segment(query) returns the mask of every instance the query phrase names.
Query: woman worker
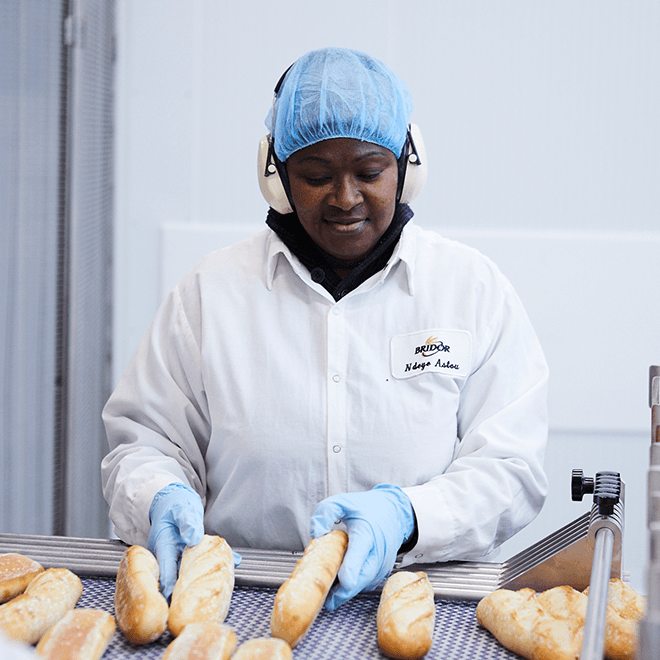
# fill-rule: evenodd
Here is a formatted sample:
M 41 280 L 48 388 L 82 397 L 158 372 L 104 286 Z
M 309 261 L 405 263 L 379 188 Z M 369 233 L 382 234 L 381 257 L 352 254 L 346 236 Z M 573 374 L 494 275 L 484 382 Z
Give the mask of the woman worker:
M 111 450 L 102 463 L 104 491 L 118 536 L 129 544 L 145 544 L 158 556 L 163 594 L 171 594 L 182 548 L 199 542 L 204 532 L 223 536 L 231 546 L 298 550 L 342 520 L 349 535 L 349 547 L 326 606 L 332 610 L 359 592 L 374 588 L 389 574 L 399 553 L 403 564 L 481 558 L 527 524 L 540 511 L 547 488 L 542 466 L 547 430 L 546 407 L 547 366 L 532 327 L 513 288 L 492 263 L 475 250 L 415 226 L 408 203 L 420 185 L 420 153 L 409 131 L 411 100 L 405 84 L 383 63 L 354 50 L 331 48 L 309 52 L 293 64 L 278 85 L 267 123 L 270 135 L 260 175 L 270 206 L 265 230 L 250 239 L 207 255 L 165 299 L 103 413 Z

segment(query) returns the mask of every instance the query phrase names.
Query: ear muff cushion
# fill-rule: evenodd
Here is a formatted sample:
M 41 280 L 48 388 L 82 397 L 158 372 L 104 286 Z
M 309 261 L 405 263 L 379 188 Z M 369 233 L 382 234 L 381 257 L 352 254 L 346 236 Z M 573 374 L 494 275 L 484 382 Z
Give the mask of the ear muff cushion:
M 419 195 L 426 181 L 428 170 L 426 151 L 419 127 L 415 124 L 411 124 L 409 131 L 412 144 L 407 146 L 407 161 L 405 169 L 403 188 L 399 202 L 409 204 Z
M 265 136 L 260 140 L 258 155 L 258 178 L 260 189 L 264 198 L 271 208 L 279 213 L 283 214 L 292 213 L 292 208 L 288 198 L 277 168 L 269 156 L 271 147 L 269 136 Z

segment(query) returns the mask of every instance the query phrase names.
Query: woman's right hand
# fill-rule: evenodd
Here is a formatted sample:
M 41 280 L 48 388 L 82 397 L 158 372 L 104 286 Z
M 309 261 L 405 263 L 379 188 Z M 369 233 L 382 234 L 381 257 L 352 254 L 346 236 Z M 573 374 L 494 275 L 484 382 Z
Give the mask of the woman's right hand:
M 177 579 L 180 559 L 185 547 L 198 544 L 204 536 L 204 509 L 200 496 L 189 487 L 179 483 L 172 483 L 159 491 L 154 497 L 149 512 L 151 526 L 147 547 L 156 557 L 160 570 L 160 587 L 165 598 L 169 599 Z

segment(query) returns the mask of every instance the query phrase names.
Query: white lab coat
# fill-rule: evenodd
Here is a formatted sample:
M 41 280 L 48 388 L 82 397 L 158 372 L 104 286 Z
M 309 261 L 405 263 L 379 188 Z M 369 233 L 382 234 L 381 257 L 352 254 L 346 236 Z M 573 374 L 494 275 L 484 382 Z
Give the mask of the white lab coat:
M 8 637 L 0 629 L 0 658 L 7 660 L 38 660 L 39 657 L 36 653 L 33 647 L 22 642 L 16 641 Z
M 224 536 L 233 547 L 303 549 L 310 537 L 310 518 L 318 502 L 330 494 L 367 490 L 380 483 L 399 484 L 410 497 L 417 517 L 419 540 L 402 563 L 442 561 L 483 556 L 531 521 L 542 507 L 547 487 L 542 465 L 547 434 L 546 404 L 547 364 L 518 296 L 494 264 L 475 250 L 408 223 L 387 266 L 336 303 L 270 228 L 239 244 L 208 254 L 165 299 L 103 412 L 111 450 L 102 465 L 104 491 L 118 536 L 130 544 L 146 544 L 149 530 L 148 510 L 155 492 L 173 481 L 192 486 L 204 500 L 206 532 Z

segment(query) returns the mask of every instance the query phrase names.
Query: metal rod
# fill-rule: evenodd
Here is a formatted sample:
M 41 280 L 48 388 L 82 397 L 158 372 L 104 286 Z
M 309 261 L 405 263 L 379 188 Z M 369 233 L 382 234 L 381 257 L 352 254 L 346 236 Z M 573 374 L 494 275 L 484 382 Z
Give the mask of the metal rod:
M 614 533 L 607 527 L 601 527 L 596 533 L 587 609 L 580 660 L 602 660 L 604 653 L 608 591 L 611 571 L 614 542 Z

